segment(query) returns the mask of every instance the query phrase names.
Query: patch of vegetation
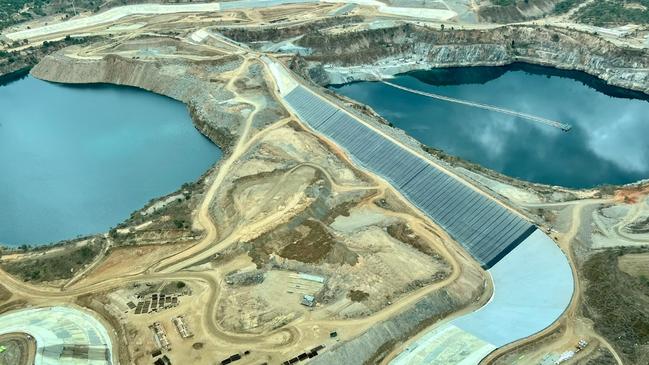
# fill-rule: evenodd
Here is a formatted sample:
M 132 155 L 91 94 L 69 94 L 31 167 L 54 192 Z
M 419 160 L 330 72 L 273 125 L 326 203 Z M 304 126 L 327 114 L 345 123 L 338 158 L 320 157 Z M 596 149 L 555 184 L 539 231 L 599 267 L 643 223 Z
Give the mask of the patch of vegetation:
M 0 29 L 1 29 L 19 22 L 28 20 L 34 17 L 34 15 L 44 15 L 42 9 L 43 5 L 47 4 L 48 0 L 37 0 L 33 1 L 17 0 L 2 0 L 0 3 Z
M 295 216 L 288 222 L 279 226 L 275 230 L 265 233 L 253 240 L 246 243 L 244 248 L 259 269 L 269 262 L 271 255 L 278 255 L 285 258 L 306 263 L 322 263 L 355 265 L 358 261 L 358 255 L 335 237 L 329 230 L 327 226 L 339 215 L 349 216 L 349 209 L 358 202 L 357 198 L 343 202 L 339 202 L 334 206 L 330 206 L 327 202 L 331 190 L 327 188 L 317 192 L 317 197 L 304 212 Z M 246 177 L 237 180 L 240 187 Z M 316 175 L 315 181 L 321 180 L 321 175 Z M 306 194 L 311 194 L 308 188 Z
M 575 7 L 579 5 L 585 1 L 586 0 L 562 0 L 555 5 L 554 12 L 557 14 L 562 14 L 566 13 Z
M 585 315 L 593 320 L 595 324 L 595 330 L 607 339 L 616 349 L 626 364 L 646 364 L 649 359 L 649 308 L 649 288 L 643 280 L 624 273 L 618 267 L 618 257 L 631 251 L 631 249 L 620 249 L 607 251 L 595 254 L 584 263 L 582 271 L 587 283 L 583 308 Z
M 58 50 L 71 45 L 80 44 L 99 39 L 101 37 L 72 37 L 68 36 L 64 39 L 59 41 L 45 42 L 39 47 L 30 48 L 19 51 L 0 51 L 0 86 L 15 80 L 26 76 L 31 68 L 39 62 L 45 56 Z M 13 42 L 10 46 L 15 47 L 20 46 L 26 42 Z
M 0 86 L 2 86 L 12 82 L 18 80 L 22 79 L 28 76 L 30 69 L 31 71 L 31 66 L 26 67 L 20 68 L 14 71 L 9 72 L 0 76 Z
M 209 170 L 196 182 L 184 183 L 178 191 L 163 197 L 151 199 L 143 208 L 133 212 L 129 218 L 109 231 L 109 235 L 113 239 L 115 246 L 121 246 L 160 241 L 165 239 L 192 238 L 200 234 L 192 229 L 192 212 L 199 203 L 201 194 L 205 187 L 203 181 Z M 146 223 L 146 227 L 138 230 L 133 228 Z M 171 196 L 175 199 L 168 200 Z
M 509 6 L 514 5 L 516 4 L 516 0 L 493 0 L 490 2 L 494 5 L 501 6 Z
M 553 10 L 552 4 L 561 0 L 490 0 L 490 2 L 481 1 L 478 13 L 480 19 L 503 24 L 526 20 L 541 17 Z
M 575 364 L 577 365 L 618 365 L 618 364 L 614 356 L 605 348 L 600 346 L 594 353 L 590 354 L 587 358 L 580 361 Z
M 648 277 L 645 275 L 643 275 L 638 276 L 638 277 L 643 284 L 649 288 L 649 277 Z
M 66 17 L 74 15 L 74 9 L 72 3 L 58 0 L 0 0 L 0 29 L 25 21 L 52 14 L 61 13 Z M 90 7 L 98 8 L 99 1 L 89 1 L 82 1 L 76 2 L 79 11 Z
M 167 295 L 182 293 L 191 291 L 190 287 L 187 286 L 185 282 L 181 281 L 175 281 L 171 282 L 164 282 L 148 287 L 148 289 L 151 289 L 151 293 L 158 292 Z M 143 293 L 138 293 L 141 295 Z
M 187 204 L 190 200 L 193 194 L 202 193 L 204 189 L 203 181 L 205 173 L 198 181 L 183 183 L 180 189 L 172 193 L 162 197 L 150 199 L 148 203 L 142 209 L 132 212 L 130 217 L 125 221 L 117 226 L 117 228 L 125 228 L 129 226 L 136 226 L 163 216 L 173 217 L 173 219 L 167 219 L 163 228 L 171 229 L 176 228 L 184 228 L 191 220 L 191 214 L 192 208 Z M 148 212 L 146 210 L 154 206 L 159 202 L 173 196 L 177 198 L 167 203 Z
M 308 227 L 309 231 L 306 235 L 297 239 L 292 243 L 284 247 L 279 254 L 283 257 L 307 263 L 316 263 L 322 261 L 330 252 L 336 243 L 334 238 L 324 227 L 321 222 L 311 221 L 304 222 L 304 226 Z
M 369 297 L 369 293 L 359 290 L 352 290 L 348 293 L 347 297 L 354 302 L 362 302 L 368 299 Z
M 607 26 L 622 25 L 630 23 L 637 24 L 649 24 L 649 0 L 636 0 L 632 1 L 620 0 L 602 0 L 600 1 L 595 1 L 590 4 L 583 7 L 575 15 L 576 20 L 585 23 L 601 26 Z
M 342 243 L 337 241 L 325 227 L 321 221 L 309 219 L 296 226 L 295 220 L 279 227 L 274 231 L 265 234 L 250 242 L 251 246 L 246 250 L 259 269 L 268 262 L 271 255 L 276 254 L 285 258 L 305 263 L 323 263 L 355 265 L 358 261 L 358 255 L 349 249 Z
M 91 11 L 95 12 L 112 7 L 141 2 L 137 0 L 111 0 L 107 1 L 93 0 L 77 0 L 73 1 L 63 0 L 0 0 L 0 29 L 22 22 L 46 16 L 59 14 L 66 18 L 71 17 L 81 12 Z
M 97 243 L 89 243 L 81 247 L 75 247 L 65 248 L 59 251 L 31 258 L 17 260 L 13 260 L 0 263 L 2 269 L 22 280 L 37 283 L 71 278 L 77 272 L 86 265 L 93 261 L 96 256 L 100 253 L 102 245 Z

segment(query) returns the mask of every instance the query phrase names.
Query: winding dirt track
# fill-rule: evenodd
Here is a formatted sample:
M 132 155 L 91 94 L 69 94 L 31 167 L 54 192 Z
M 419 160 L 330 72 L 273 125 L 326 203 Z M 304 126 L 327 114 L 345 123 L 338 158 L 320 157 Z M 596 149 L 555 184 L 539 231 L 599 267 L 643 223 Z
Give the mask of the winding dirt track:
M 582 203 L 573 205 L 572 212 L 571 226 L 569 230 L 560 241 L 561 246 L 564 252 L 568 252 L 571 262 L 575 263 L 574 251 L 572 248 L 573 243 L 581 227 L 582 219 L 582 212 L 585 207 L 592 205 L 600 204 L 609 201 L 605 199 L 600 200 L 591 200 L 582 202 Z M 578 307 L 581 302 L 582 291 L 580 277 L 574 264 L 572 264 L 573 276 L 575 279 L 575 289 L 573 299 L 564 317 L 573 322 L 577 314 Z M 611 352 L 619 365 L 623 365 L 622 359 L 610 343 L 605 339 L 599 335 L 594 331 L 589 331 L 589 335 L 595 338 Z

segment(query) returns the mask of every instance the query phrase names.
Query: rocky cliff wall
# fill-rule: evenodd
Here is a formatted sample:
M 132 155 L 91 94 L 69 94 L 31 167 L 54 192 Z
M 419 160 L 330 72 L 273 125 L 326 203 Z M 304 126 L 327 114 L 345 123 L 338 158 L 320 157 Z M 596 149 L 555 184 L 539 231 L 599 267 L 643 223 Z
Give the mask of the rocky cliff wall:
M 464 66 L 496 66 L 519 62 L 552 66 L 557 68 L 583 71 L 604 80 L 611 85 L 649 93 L 649 50 L 622 48 L 593 34 L 560 28 L 532 26 L 508 26 L 486 30 L 442 30 L 405 24 L 397 27 L 334 34 L 318 33 L 308 34 L 299 41 L 299 45 L 312 48 L 314 53 L 307 58 L 308 66 L 305 72 L 318 83 L 340 83 L 373 78 L 373 72 L 389 75 L 419 69 Z

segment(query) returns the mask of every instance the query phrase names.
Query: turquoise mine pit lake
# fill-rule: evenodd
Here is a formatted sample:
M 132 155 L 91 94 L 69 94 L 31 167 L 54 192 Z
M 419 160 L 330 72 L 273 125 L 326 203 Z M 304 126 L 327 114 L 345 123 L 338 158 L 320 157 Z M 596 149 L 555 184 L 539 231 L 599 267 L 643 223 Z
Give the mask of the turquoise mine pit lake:
M 194 181 L 221 158 L 221 150 L 195 129 L 185 105 L 169 98 L 135 88 L 107 85 L 61 85 L 26 77 L 0 87 L 0 243 L 10 246 L 25 244 L 37 245 L 105 231 L 129 217 L 130 213 L 144 206 L 150 199 L 165 195 L 179 189 L 184 182 Z
M 447 68 L 413 72 L 396 76 L 391 82 L 417 90 L 501 107 L 569 124 L 573 128 L 568 132 L 543 124 L 518 117 L 435 99 L 405 91 L 379 82 L 361 82 L 329 86 L 332 90 L 370 106 L 394 125 L 403 130 L 424 144 L 513 177 L 528 181 L 574 188 L 587 188 L 605 184 L 623 184 L 649 178 L 649 100 L 646 95 L 608 86 L 602 81 L 583 73 L 523 64 L 500 67 Z

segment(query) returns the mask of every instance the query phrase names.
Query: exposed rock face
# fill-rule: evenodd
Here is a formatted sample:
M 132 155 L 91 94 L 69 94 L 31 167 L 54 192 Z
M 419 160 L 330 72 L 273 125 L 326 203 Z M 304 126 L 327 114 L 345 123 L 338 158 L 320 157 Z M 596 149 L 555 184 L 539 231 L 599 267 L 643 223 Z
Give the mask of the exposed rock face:
M 490 30 L 443 30 L 420 27 L 407 24 L 397 27 L 336 34 L 308 34 L 300 41 L 300 45 L 312 48 L 315 52 L 307 58 L 311 69 L 323 64 L 328 75 L 327 80 L 318 80 L 320 84 L 329 83 L 342 83 L 357 80 L 373 78 L 372 71 L 387 75 L 418 69 L 464 66 L 496 66 L 519 62 L 547 65 L 563 69 L 580 70 L 600 78 L 613 85 L 649 93 L 649 50 L 621 48 L 594 35 L 578 31 L 547 27 L 523 26 L 507 26 Z
M 31 75 L 44 80 L 65 83 L 108 83 L 138 87 L 179 100 L 187 104 L 197 129 L 217 144 L 227 153 L 239 132 L 242 121 L 241 113 L 231 112 L 223 105 L 218 104 L 232 98 L 233 94 L 223 88 L 222 82 L 210 79 L 210 75 L 231 70 L 239 66 L 243 60 L 235 57 L 230 59 L 205 62 L 184 63 L 176 60 L 168 62 L 158 60 L 154 61 L 137 60 L 111 55 L 96 59 L 83 59 L 69 57 L 60 52 L 45 58 L 31 70 Z

